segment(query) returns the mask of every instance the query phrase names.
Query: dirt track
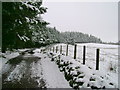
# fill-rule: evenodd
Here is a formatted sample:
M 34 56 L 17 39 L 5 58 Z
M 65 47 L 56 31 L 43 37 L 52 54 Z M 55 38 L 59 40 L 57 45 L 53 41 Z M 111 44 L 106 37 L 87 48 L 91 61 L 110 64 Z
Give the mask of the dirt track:
M 32 69 L 33 65 L 35 66 L 39 60 L 40 63 L 41 58 L 36 57 L 31 54 L 26 53 L 28 54 L 18 56 L 18 57 L 12 59 L 7 62 L 6 67 L 10 67 L 5 69 L 4 68 L 2 75 L 2 88 L 46 88 L 45 80 L 39 76 L 40 77 L 36 76 L 37 77 L 32 76 L 32 72 L 35 70 Z M 42 74 L 42 67 L 41 69 L 41 76 Z M 36 80 L 40 79 L 39 80 L 39 81 Z

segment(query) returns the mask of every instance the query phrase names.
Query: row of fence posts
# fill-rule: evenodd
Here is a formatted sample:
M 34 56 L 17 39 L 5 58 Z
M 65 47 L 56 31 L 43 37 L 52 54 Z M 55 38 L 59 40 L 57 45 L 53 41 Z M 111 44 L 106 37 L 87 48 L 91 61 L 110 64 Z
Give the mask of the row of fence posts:
M 96 70 L 99 70 L 99 55 L 100 49 L 96 49 Z M 86 57 L 85 59 L 86 55 L 86 46 L 83 46 L 83 65 L 85 65 L 85 63 Z M 77 45 L 75 43 L 74 48 L 74 59 L 76 59 L 77 53 Z M 68 45 L 67 43 L 66 52 L 66 56 L 68 56 L 68 48 L 69 50 Z M 62 44 L 60 47 L 60 54 L 62 54 Z M 56 46 L 56 54 L 58 51 L 58 46 Z M 53 47 L 53 52 L 55 52 L 55 47 Z M 51 47 L 50 50 L 51 51 L 52 51 Z

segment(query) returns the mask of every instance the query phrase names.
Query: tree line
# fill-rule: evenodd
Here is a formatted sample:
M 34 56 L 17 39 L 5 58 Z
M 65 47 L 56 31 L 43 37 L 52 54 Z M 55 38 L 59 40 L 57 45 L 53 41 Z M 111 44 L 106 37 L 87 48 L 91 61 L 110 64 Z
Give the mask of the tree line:
M 96 37 L 92 35 L 86 34 L 79 32 L 62 32 L 61 35 L 63 38 L 63 42 L 72 44 L 77 43 L 102 43 L 102 40 L 101 39 Z
M 46 7 L 42 7 L 42 1 L 40 2 L 29 2 L 25 1 L 27 2 L 3 2 L 2 5 L 2 52 L 4 52 L 9 49 L 9 50 L 21 48 L 31 48 L 38 47 L 55 43 L 72 43 L 70 44 L 77 42 L 82 42 L 80 43 L 87 42 L 94 42 L 98 43 L 102 42 L 100 39 L 95 37 L 91 35 L 85 34 L 78 32 L 64 32 L 60 33 L 54 26 L 54 28 L 46 26 L 49 24 L 49 23 L 43 20 L 44 19 L 40 16 L 48 11 Z

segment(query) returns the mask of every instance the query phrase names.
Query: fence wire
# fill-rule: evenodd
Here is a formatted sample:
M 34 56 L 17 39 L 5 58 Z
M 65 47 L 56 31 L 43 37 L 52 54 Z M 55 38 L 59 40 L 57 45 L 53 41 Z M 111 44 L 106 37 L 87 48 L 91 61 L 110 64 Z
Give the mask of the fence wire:
M 96 51 L 94 51 L 94 54 L 93 51 L 94 50 L 96 50 L 98 48 L 100 49 L 100 59 L 106 57 L 107 57 L 111 59 L 116 60 L 120 59 L 120 57 L 117 50 L 118 50 L 118 48 L 114 48 L 110 47 L 112 48 L 105 47 L 97 47 L 84 45 L 77 45 L 77 53 L 81 52 L 79 53 L 81 53 L 81 56 L 77 56 L 78 58 L 82 58 L 83 55 L 83 46 L 86 46 L 86 58 L 89 58 L 89 60 L 95 60 L 96 52 Z M 68 54 L 72 55 L 74 52 L 74 45 L 69 45 L 68 48 Z M 61 46 L 64 47 L 62 49 L 62 53 L 66 54 L 64 53 L 66 53 L 66 49 L 67 45 L 66 44 Z M 110 51 L 104 51 L 106 50 L 116 50 L 117 53 L 110 53 Z M 54 47 L 58 46 L 58 50 L 60 53 L 60 46 L 62 45 L 55 45 Z M 82 50 L 82 51 L 78 51 L 78 50 Z

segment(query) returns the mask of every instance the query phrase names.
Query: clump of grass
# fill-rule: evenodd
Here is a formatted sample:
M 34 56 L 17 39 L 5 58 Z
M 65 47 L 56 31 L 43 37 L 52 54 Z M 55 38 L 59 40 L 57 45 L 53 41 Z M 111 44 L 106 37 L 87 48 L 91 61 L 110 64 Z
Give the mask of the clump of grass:
M 108 67 L 109 71 L 114 72 L 116 73 L 117 71 L 117 65 L 116 65 L 111 62 L 110 61 L 109 69 Z

